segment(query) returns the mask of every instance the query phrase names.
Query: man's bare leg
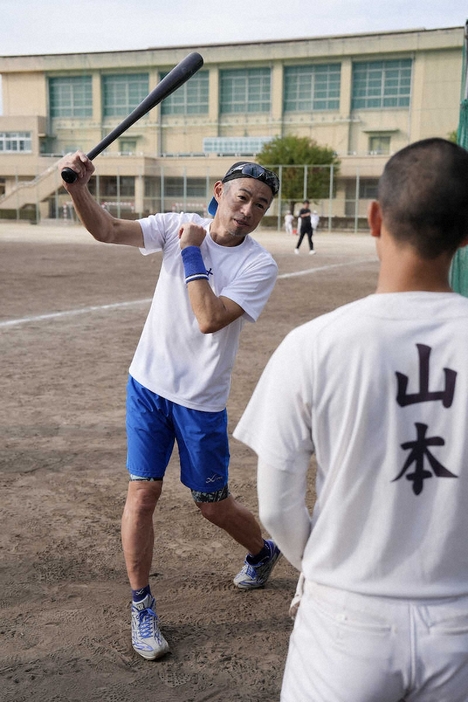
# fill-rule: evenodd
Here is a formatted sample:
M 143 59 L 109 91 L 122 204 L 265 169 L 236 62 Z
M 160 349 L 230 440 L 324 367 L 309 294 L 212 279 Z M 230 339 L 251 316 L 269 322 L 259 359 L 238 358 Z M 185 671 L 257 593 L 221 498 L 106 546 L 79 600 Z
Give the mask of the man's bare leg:
M 127 571 L 132 591 L 132 644 L 135 651 L 145 659 L 152 660 L 159 658 L 169 652 L 169 646 L 159 628 L 159 622 L 155 609 L 155 602 L 149 586 L 149 578 L 152 562 L 154 539 L 153 514 L 162 489 L 162 481 L 130 481 L 128 489 L 127 499 L 122 518 L 122 542 Z
M 228 533 L 231 537 L 246 548 L 249 553 L 246 558 L 242 570 L 234 577 L 234 584 L 241 589 L 248 590 L 264 586 L 281 554 L 273 541 L 265 541 L 262 536 L 260 526 L 251 512 L 230 495 L 225 499 L 215 502 L 200 502 L 196 503 L 205 518 Z
M 243 546 L 247 551 L 253 555 L 258 554 L 264 546 L 264 542 L 258 522 L 250 511 L 230 495 L 227 498 L 217 502 L 198 502 L 196 503 L 205 518 L 217 526 L 223 529 L 237 542 Z
M 148 585 L 153 555 L 154 537 L 153 516 L 156 505 L 162 490 L 162 481 L 129 481 L 127 498 L 122 519 L 122 543 L 127 572 L 131 588 L 135 590 L 143 588 Z

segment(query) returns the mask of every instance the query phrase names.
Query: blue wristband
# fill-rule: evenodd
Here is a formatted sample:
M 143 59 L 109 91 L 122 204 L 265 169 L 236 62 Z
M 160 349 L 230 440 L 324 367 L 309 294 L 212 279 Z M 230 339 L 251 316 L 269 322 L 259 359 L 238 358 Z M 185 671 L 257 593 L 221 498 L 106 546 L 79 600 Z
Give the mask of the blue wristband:
M 203 279 L 208 280 L 208 275 L 204 263 L 200 248 L 197 246 L 189 246 L 182 249 L 181 252 L 184 268 L 185 278 L 185 282 L 188 283 L 194 280 Z

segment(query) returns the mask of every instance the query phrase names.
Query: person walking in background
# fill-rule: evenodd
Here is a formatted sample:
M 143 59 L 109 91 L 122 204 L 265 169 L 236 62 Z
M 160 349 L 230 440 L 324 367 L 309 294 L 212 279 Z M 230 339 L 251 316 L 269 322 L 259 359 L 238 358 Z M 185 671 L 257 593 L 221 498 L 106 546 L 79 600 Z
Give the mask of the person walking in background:
M 433 138 L 410 144 L 390 158 L 379 181 L 378 198 L 369 207 L 369 223 L 381 264 L 376 293 L 317 318 L 292 331 L 273 354 L 233 435 L 258 453 L 259 517 L 286 557 L 305 576 L 304 594 L 299 589 L 293 607 L 299 603 L 283 678 L 281 702 L 430 702 L 466 702 L 468 698 L 468 377 L 468 299 L 450 290 L 448 273 L 457 248 L 468 245 L 468 151 L 445 139 Z M 307 508 L 307 475 L 312 453 L 317 457 L 316 500 L 312 516 Z
M 299 237 L 298 242 L 295 248 L 295 254 L 299 254 L 299 250 L 303 239 L 307 234 L 309 245 L 309 254 L 315 254 L 312 237 L 313 233 L 311 221 L 311 212 L 309 206 L 309 201 L 305 200 L 298 214 L 298 225 Z
M 290 235 L 293 235 L 293 226 L 294 218 L 293 214 L 289 211 L 285 214 L 284 220 L 284 224 L 286 233 Z
M 276 174 L 254 163 L 236 162 L 214 186 L 214 195 L 208 208 L 213 220 L 186 213 L 157 214 L 137 221 L 118 219 L 102 208 L 91 195 L 87 185 L 95 168 L 83 152 L 66 156 L 59 165 L 77 171 L 78 177 L 74 184 L 63 183 L 83 224 L 99 242 L 137 246 L 144 255 L 162 251 L 163 261 L 151 308 L 132 362 L 127 387 L 127 430 L 129 486 L 122 521 L 122 544 L 132 595 L 131 615 L 133 649 L 145 659 L 158 659 L 170 649 L 160 629 L 155 600 L 149 582 L 154 546 L 153 514 L 162 492 L 164 475 L 176 440 L 178 445 L 182 483 L 190 490 L 195 504 L 206 519 L 224 530 L 248 551 L 243 567 L 234 579 L 234 584 L 243 591 L 265 586 L 280 553 L 274 542 L 263 538 L 260 527 L 252 513 L 232 496 L 228 487 L 229 454 L 226 405 L 240 333 L 245 321 L 256 322 L 269 297 L 277 276 L 277 266 L 272 256 L 250 236 L 263 218 L 280 186 Z

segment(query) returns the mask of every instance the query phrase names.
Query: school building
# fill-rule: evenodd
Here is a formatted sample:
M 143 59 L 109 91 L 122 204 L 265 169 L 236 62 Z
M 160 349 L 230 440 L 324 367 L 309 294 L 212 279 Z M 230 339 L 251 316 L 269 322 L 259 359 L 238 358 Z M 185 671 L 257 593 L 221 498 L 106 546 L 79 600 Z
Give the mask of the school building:
M 56 164 L 61 155 L 79 148 L 87 153 L 127 115 L 181 59 L 194 50 L 204 57 L 204 66 L 188 82 L 126 132 L 94 161 L 98 172 L 92 186 L 101 204 L 117 215 L 134 217 L 158 211 L 189 210 L 204 212 L 214 183 L 236 159 L 253 159 L 266 141 L 289 134 L 309 137 L 335 150 L 341 162 L 328 198 L 316 204 L 322 217 L 334 222 L 364 218 L 369 199 L 375 196 L 377 180 L 389 155 L 409 143 L 430 136 L 447 137 L 457 129 L 460 102 L 464 27 L 455 27 L 283 40 L 110 52 L 12 56 L 0 57 L 4 114 L 0 115 L 0 218 L 58 219 L 71 216 L 69 197 L 62 187 Z M 280 223 L 288 202 L 275 202 L 269 215 Z

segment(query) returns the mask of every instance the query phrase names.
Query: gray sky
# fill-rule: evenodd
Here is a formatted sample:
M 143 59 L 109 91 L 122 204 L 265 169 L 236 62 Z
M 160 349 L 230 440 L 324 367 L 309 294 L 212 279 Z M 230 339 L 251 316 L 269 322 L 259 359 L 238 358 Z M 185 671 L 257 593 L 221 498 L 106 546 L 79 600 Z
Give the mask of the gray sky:
M 110 50 L 143 49 L 150 47 L 174 46 L 304 37 L 386 30 L 462 26 L 468 18 L 468 3 L 464 0 L 305 0 L 183 0 L 61 0 L 0 0 L 0 55 L 83 52 Z
M 0 56 L 34 54 L 112 51 L 170 46 L 194 46 L 201 44 L 296 38 L 351 33 L 390 31 L 399 29 L 432 28 L 463 26 L 468 18 L 468 2 L 462 0 L 336 0 L 195 0 L 0 0 Z M 2 110 L 0 75 L 0 115 Z

